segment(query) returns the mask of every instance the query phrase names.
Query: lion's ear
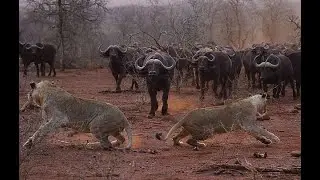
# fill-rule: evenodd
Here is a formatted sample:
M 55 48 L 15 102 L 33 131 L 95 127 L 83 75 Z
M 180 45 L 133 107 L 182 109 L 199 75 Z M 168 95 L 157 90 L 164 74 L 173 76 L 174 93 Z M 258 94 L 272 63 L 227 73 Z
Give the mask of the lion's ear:
M 37 88 L 36 87 L 36 83 L 32 81 L 31 83 L 30 81 L 30 87 L 33 89 Z

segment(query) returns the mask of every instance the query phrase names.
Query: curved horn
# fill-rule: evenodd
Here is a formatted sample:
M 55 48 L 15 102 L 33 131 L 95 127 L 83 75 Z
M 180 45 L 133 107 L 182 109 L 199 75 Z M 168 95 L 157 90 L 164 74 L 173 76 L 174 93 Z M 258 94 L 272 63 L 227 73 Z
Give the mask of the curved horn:
M 36 46 L 37 48 L 42 49 L 44 48 L 44 45 L 41 43 L 37 43 Z M 40 45 L 42 46 L 39 46 Z
M 99 49 L 100 53 L 104 53 L 111 47 L 113 46 L 111 44 L 107 49 L 103 50 L 101 50 L 101 46 L 104 44 L 101 44 L 98 49 Z
M 272 68 L 276 68 L 280 65 L 280 61 L 281 61 L 279 57 L 273 54 L 272 54 L 267 58 L 265 66 L 268 67 Z M 272 57 L 273 57 L 277 59 L 277 63 L 275 65 L 270 63 L 270 62 L 267 61 Z
M 147 64 L 147 61 L 145 61 L 145 63 L 141 66 L 138 65 L 138 62 L 146 57 L 144 56 L 143 56 L 139 58 L 135 61 L 135 68 L 139 70 L 140 71 L 144 69 Z
M 168 54 L 167 58 L 169 61 L 169 58 L 172 63 L 171 66 L 166 66 L 160 61 L 162 66 L 167 70 L 170 70 L 174 68 L 176 64 L 176 60 L 175 62 L 174 59 L 170 56 Z
M 261 55 L 257 55 L 257 57 L 256 55 L 253 61 L 253 62 L 256 68 L 257 67 L 258 68 L 264 66 L 265 63 L 263 62 L 259 64 L 256 62 L 256 61 L 258 57 L 259 56 Z
M 120 46 L 116 45 L 114 46 L 120 49 L 119 50 L 123 53 L 126 53 L 128 49 L 128 47 L 125 48 L 125 49 Z
M 150 59 L 146 61 L 144 67 L 148 64 L 154 63 L 162 65 L 166 70 L 172 70 L 170 69 L 174 68 L 175 64 L 175 62 L 176 61 L 172 60 L 172 65 L 168 67 L 169 66 L 164 65 L 163 62 L 158 59 Z
M 27 48 L 25 49 L 30 49 L 31 47 L 32 46 L 28 43 L 28 45 L 27 43 L 25 47 Z
M 268 50 L 269 49 L 269 45 L 267 43 L 264 47 L 265 50 Z
M 212 59 L 208 58 L 208 61 L 213 62 L 215 61 L 215 56 L 213 54 L 209 54 L 210 57 L 211 55 Z
M 19 41 L 19 42 L 21 45 L 25 45 L 26 43 L 26 41 L 23 37 L 24 41 L 24 42 Z
M 192 62 L 197 62 L 198 61 L 199 53 L 198 51 L 192 58 Z

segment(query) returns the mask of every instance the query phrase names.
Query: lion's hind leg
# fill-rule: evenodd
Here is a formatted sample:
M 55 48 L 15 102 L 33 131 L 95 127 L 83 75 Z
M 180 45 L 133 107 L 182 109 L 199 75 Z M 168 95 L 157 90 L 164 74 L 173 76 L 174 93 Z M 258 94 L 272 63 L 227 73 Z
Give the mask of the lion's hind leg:
M 200 147 L 206 147 L 206 145 L 207 144 L 198 142 L 198 140 L 191 138 L 189 139 L 185 142 L 188 142 L 186 143 L 192 146 L 197 148 Z
M 187 130 L 183 129 L 179 134 L 173 137 L 173 139 L 174 145 L 178 146 L 182 144 L 182 142 L 180 140 L 189 135 L 189 132 Z
M 195 134 L 194 132 L 192 136 L 189 140 L 188 138 L 187 142 L 188 144 L 195 147 L 206 147 L 206 144 L 204 143 L 198 142 L 201 141 L 202 141 L 206 139 L 210 136 L 208 133 L 205 133 L 201 132 L 203 133 L 198 132 L 198 133 Z
M 125 142 L 125 137 L 119 132 L 115 132 L 117 133 L 112 133 L 112 136 L 116 138 L 116 140 L 111 142 L 112 146 L 114 147 L 119 146 Z
M 107 134 L 100 135 L 94 134 L 95 136 L 99 141 L 101 145 L 104 150 L 112 150 L 113 148 L 112 144 L 109 140 L 108 137 L 109 139 L 109 135 Z

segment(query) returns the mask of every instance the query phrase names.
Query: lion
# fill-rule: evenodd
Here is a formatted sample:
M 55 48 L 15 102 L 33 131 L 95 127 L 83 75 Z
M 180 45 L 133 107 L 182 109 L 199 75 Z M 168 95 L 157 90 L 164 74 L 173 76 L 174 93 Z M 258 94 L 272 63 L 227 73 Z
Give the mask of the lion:
M 280 139 L 275 135 L 262 127 L 258 126 L 256 119 L 256 115 L 261 115 L 266 109 L 267 98 L 270 96 L 265 93 L 263 94 L 257 94 L 230 104 L 224 106 L 212 108 L 199 108 L 191 111 L 172 127 L 163 139 L 162 133 L 157 133 L 155 137 L 159 140 L 167 140 L 178 128 L 183 127 L 183 130 L 177 135 L 173 139 L 174 145 L 179 145 L 181 144 L 180 140 L 185 137 L 191 134 L 191 138 L 186 141 L 187 143 L 195 148 L 204 147 L 207 145 L 199 142 L 207 139 L 215 134 L 224 133 L 235 130 L 242 129 L 247 132 L 258 140 L 265 144 L 270 144 L 272 140 L 276 142 L 280 142 Z
M 132 134 L 131 125 L 121 110 L 112 104 L 100 102 L 93 100 L 78 98 L 61 88 L 56 86 L 54 83 L 45 80 L 38 83 L 30 82 L 31 90 L 28 94 L 28 99 L 27 101 L 20 110 L 23 112 L 33 106 L 39 107 L 41 108 L 42 116 L 44 122 L 40 127 L 28 140 L 22 147 L 31 148 L 35 142 L 43 138 L 45 135 L 59 127 L 69 127 L 79 132 L 92 133 L 99 141 L 103 149 L 109 150 L 114 149 L 124 143 L 125 139 L 121 132 L 125 129 L 128 139 L 128 143 L 126 147 L 121 149 L 130 149 L 132 144 Z M 116 138 L 116 140 L 111 142 L 107 139 L 110 135 Z

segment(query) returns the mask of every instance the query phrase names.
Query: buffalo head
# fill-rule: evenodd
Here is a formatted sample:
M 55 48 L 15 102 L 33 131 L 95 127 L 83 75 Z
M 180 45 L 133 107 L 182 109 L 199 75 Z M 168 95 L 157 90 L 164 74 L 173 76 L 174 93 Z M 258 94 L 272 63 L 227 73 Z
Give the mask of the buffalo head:
M 280 65 L 281 60 L 280 59 L 279 57 L 273 54 L 272 54 L 270 55 L 269 55 L 266 61 L 259 64 L 256 62 L 256 58 L 254 61 L 255 66 L 260 69 L 261 75 L 260 80 L 265 81 L 267 81 L 273 79 L 275 76 L 276 78 L 276 73 L 278 72 Z
M 213 64 L 215 60 L 215 56 L 212 53 L 208 52 L 203 55 L 201 55 L 197 57 L 194 56 L 192 62 L 192 64 L 197 64 L 199 71 L 205 72 L 210 70 L 209 69 L 209 68 L 213 68 Z
M 137 59 L 135 63 L 135 68 L 140 71 L 144 71 L 143 70 L 147 71 L 149 77 L 150 76 L 157 76 L 163 72 L 163 70 L 171 70 L 175 67 L 176 63 L 173 58 L 167 55 L 164 55 L 160 53 L 156 52 L 155 53 L 148 56 Z M 143 59 L 145 59 L 143 65 L 141 66 L 140 67 L 139 62 Z
M 38 55 L 38 53 L 44 49 L 44 45 L 41 43 L 37 43 L 33 45 L 30 44 L 26 44 L 25 48 L 27 48 L 25 49 L 34 55 Z
M 267 44 L 258 45 L 254 44 L 253 46 L 252 44 L 251 51 L 254 57 L 254 61 L 257 62 L 264 62 L 267 57 L 269 54 L 269 45 Z
M 102 45 L 100 45 L 99 48 L 100 54 L 104 57 L 113 57 L 120 58 L 118 57 L 122 58 L 127 51 L 127 47 L 125 48 L 122 47 L 117 45 L 110 45 L 107 49 L 103 50 L 101 48 Z
M 23 51 L 23 49 L 26 44 L 26 42 L 23 42 L 19 41 L 19 53 L 21 54 Z

